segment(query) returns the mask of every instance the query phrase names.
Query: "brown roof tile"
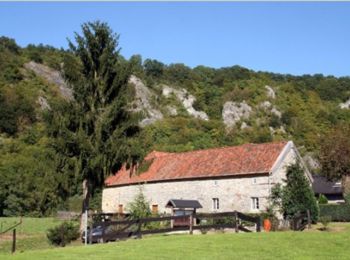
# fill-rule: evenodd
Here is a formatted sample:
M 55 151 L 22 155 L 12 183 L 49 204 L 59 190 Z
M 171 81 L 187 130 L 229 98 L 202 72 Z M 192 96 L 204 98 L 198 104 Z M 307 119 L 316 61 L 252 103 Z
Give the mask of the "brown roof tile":
M 154 151 L 147 155 L 144 160 L 153 160 L 147 171 L 138 175 L 124 167 L 114 175 L 107 178 L 105 184 L 108 186 L 134 184 L 146 182 L 153 182 L 160 181 L 218 177 L 268 173 L 287 143 L 288 142 L 275 142 L 277 143 L 254 144 L 246 144 L 238 146 L 208 149 L 179 153 L 169 153 Z

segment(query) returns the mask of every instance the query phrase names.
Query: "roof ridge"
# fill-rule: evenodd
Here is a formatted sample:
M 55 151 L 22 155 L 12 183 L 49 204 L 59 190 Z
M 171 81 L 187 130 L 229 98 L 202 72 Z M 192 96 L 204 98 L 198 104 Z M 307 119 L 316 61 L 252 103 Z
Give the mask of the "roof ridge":
M 279 141 L 266 143 L 246 143 L 238 145 L 230 146 L 215 147 L 202 149 L 193 150 L 189 151 L 177 152 L 168 152 L 156 150 L 153 150 L 149 153 L 147 155 L 155 152 L 166 153 L 168 154 L 163 156 L 176 155 L 190 153 L 202 151 L 218 150 L 227 149 L 235 147 L 239 147 L 251 145 L 255 146 L 260 145 L 270 145 L 275 144 L 288 143 L 288 141 L 284 140 L 283 141 Z

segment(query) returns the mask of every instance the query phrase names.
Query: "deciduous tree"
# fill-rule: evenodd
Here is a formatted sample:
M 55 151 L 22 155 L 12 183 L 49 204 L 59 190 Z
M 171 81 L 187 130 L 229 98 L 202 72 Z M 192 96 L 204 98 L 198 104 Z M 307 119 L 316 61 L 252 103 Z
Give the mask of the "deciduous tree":
M 343 193 L 346 194 L 350 193 L 350 125 L 344 125 L 339 125 L 337 126 L 322 137 L 320 148 L 320 154 L 319 158 L 322 169 L 322 173 L 330 180 L 342 180 Z

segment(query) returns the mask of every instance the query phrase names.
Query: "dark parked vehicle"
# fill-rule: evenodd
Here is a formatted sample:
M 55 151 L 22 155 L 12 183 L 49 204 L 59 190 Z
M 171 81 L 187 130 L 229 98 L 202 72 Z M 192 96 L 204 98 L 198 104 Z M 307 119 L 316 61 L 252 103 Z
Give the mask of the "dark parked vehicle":
M 94 228 L 93 227 L 91 237 L 92 243 L 102 243 L 102 226 L 98 226 Z M 105 230 L 105 234 L 108 234 L 112 232 L 111 226 L 107 226 Z M 88 236 L 87 239 L 87 243 L 90 243 L 90 232 L 91 234 L 89 227 L 87 231 Z M 81 238 L 83 243 L 85 243 L 85 231 L 84 231 Z M 114 241 L 116 240 L 114 240 L 108 240 L 106 241 L 103 242 Z

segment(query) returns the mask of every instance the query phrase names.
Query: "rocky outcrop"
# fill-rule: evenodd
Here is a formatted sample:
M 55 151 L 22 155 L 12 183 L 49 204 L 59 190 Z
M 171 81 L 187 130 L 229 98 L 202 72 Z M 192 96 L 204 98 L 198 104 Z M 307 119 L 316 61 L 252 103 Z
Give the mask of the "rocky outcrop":
M 265 87 L 267 91 L 267 96 L 270 98 L 274 99 L 276 98 L 276 94 L 272 87 L 271 87 L 267 85 Z
M 172 106 L 168 105 L 170 106 L 167 106 L 167 108 L 169 115 L 174 116 L 178 115 L 176 107 Z
M 350 97 L 346 102 L 338 104 L 340 105 L 338 106 L 342 109 L 350 109 Z
M 40 106 L 41 110 L 50 110 L 51 108 L 46 98 L 42 96 L 39 96 L 37 102 Z
M 222 114 L 223 121 L 227 128 L 231 128 L 235 126 L 237 122 L 241 120 L 242 119 L 248 119 L 252 111 L 252 109 L 245 101 L 241 102 L 242 103 L 229 101 L 225 103 L 223 107 Z
M 41 64 L 31 61 L 31 62 L 24 64 L 24 66 L 27 70 L 31 70 L 32 71 L 38 76 L 43 78 L 50 83 L 56 85 L 59 89 L 59 91 L 63 98 L 67 100 L 72 100 L 73 96 L 72 89 L 68 87 L 68 86 L 64 80 L 60 72 L 42 64 Z
M 270 132 L 272 135 L 277 134 L 285 134 L 286 132 L 285 128 L 283 127 L 285 126 L 281 126 L 278 128 L 274 128 L 270 126 L 269 128 Z
M 158 110 L 153 107 L 150 101 L 151 101 L 154 96 L 154 95 L 144 84 L 140 79 L 133 75 L 129 78 L 129 83 L 134 85 L 135 89 L 135 99 L 134 103 L 135 107 L 132 111 L 139 112 L 144 112 L 145 114 L 145 118 L 140 122 L 140 126 L 144 127 L 145 126 L 154 123 L 154 122 L 163 118 L 163 114 Z
M 187 92 L 187 90 L 183 89 L 176 89 L 166 85 L 162 85 L 162 92 L 163 96 L 168 97 L 173 93 L 176 97 L 182 104 L 186 110 L 191 116 L 204 120 L 209 120 L 209 118 L 207 114 L 203 111 L 198 111 L 193 108 L 193 105 L 196 100 L 196 98 L 192 95 Z
M 280 112 L 275 106 L 271 106 L 273 105 L 268 101 L 263 101 L 265 102 L 261 102 L 258 107 L 266 111 L 270 111 L 273 114 L 280 118 L 282 117 L 282 112 Z
M 271 110 L 271 113 L 275 115 L 280 118 L 282 117 L 282 112 L 281 112 L 277 109 L 275 108 L 277 107 L 273 107 Z
M 240 129 L 242 130 L 251 128 L 246 122 L 242 122 Z

